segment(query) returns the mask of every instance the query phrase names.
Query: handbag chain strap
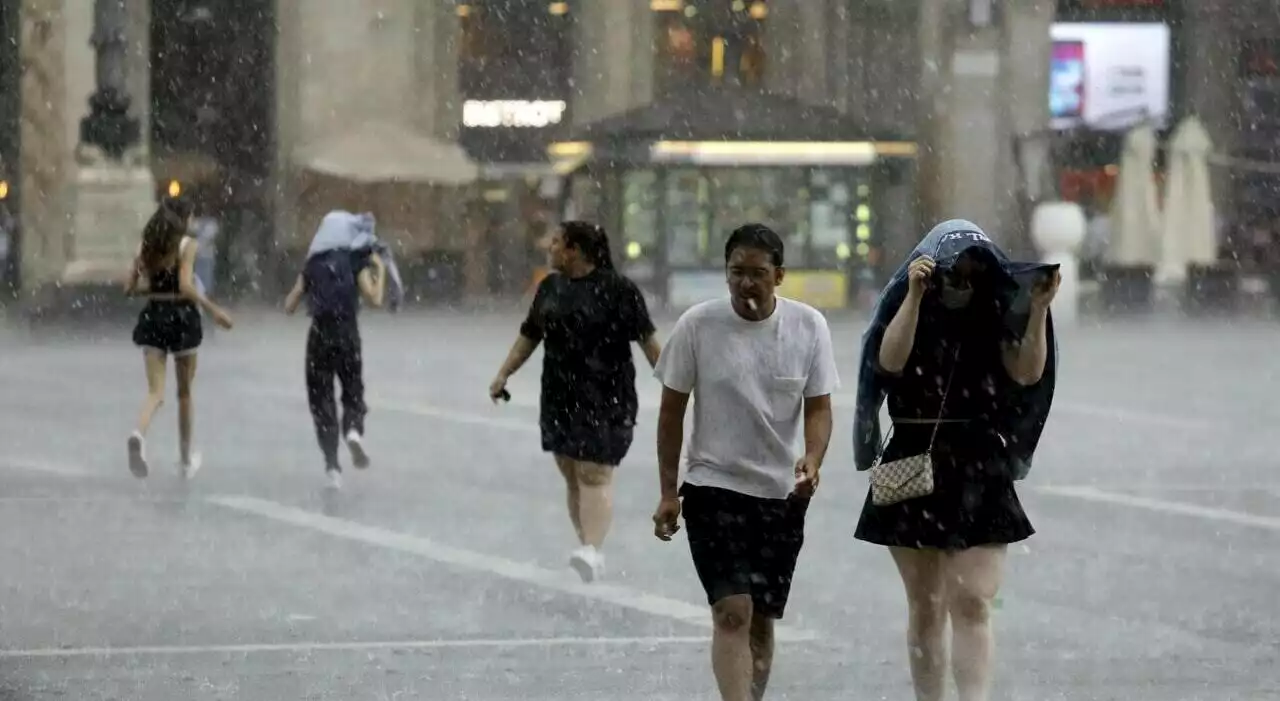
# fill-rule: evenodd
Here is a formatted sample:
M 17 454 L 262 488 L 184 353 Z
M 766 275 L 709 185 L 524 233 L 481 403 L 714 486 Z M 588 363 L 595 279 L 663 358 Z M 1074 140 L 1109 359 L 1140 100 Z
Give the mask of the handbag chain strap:
M 947 399 L 958 364 L 960 347 L 958 346 L 953 358 L 952 367 L 940 402 L 938 419 L 935 423 L 931 436 L 928 447 L 925 452 L 926 455 L 931 454 L 932 449 L 945 414 L 945 408 Z

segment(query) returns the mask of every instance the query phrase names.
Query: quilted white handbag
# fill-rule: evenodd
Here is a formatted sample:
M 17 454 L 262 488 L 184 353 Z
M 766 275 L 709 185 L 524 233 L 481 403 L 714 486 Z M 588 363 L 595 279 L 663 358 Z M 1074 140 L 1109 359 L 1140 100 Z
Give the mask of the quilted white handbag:
M 877 506 L 892 505 L 906 500 L 929 495 L 934 491 L 934 469 L 932 457 L 932 450 L 938 429 L 942 422 L 946 401 L 958 362 L 959 348 L 940 403 L 938 419 L 935 423 L 926 452 L 885 463 L 880 462 L 884 449 L 888 443 L 889 435 L 885 439 L 875 463 L 869 471 L 872 503 Z

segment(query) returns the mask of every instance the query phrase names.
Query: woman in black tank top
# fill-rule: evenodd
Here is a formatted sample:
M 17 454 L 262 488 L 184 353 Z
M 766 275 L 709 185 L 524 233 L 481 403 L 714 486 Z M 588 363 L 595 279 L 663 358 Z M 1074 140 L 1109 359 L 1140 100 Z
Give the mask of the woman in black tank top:
M 156 411 L 162 406 L 168 355 L 174 356 L 179 408 L 180 468 L 184 477 L 191 477 L 200 467 L 200 457 L 191 450 L 193 419 L 191 390 L 196 368 L 196 354 L 202 339 L 201 310 L 207 312 L 219 326 L 229 329 L 233 325 L 230 316 L 201 293 L 195 285 L 193 270 L 197 245 L 187 234 L 192 214 L 190 203 L 176 198 L 166 198 L 148 222 L 143 232 L 140 250 L 126 283 L 126 292 L 148 297 L 133 331 L 133 343 L 143 349 L 148 389 L 135 430 L 127 440 L 130 470 L 137 478 L 146 478 L 149 469 L 145 454 L 145 436 Z

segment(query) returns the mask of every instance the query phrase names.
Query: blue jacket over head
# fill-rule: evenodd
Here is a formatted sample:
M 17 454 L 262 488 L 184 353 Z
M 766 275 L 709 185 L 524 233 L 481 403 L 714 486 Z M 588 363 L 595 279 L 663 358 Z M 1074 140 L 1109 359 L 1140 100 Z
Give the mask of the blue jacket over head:
M 385 263 L 388 275 L 389 307 L 395 312 L 403 302 L 406 291 L 389 245 L 377 238 L 375 234 L 376 220 L 371 213 L 356 214 L 341 210 L 332 210 L 323 218 L 313 238 L 307 254 L 308 259 L 319 254 L 334 250 L 348 250 L 367 257 L 371 253 L 378 253 Z
M 893 379 L 878 370 L 878 354 L 885 331 L 906 297 L 908 289 L 908 268 L 915 259 L 926 255 L 935 259 L 938 271 L 946 271 L 963 254 L 968 253 L 992 263 L 1002 279 L 998 280 L 998 303 L 1003 309 L 1003 329 L 1007 340 L 1022 339 L 1030 316 L 1030 293 L 1037 280 L 1057 267 L 1052 265 L 1014 262 L 974 223 L 959 219 L 942 222 L 930 231 L 896 271 L 881 293 L 872 312 L 871 322 L 862 339 L 854 428 L 854 449 L 856 468 L 862 472 L 873 466 L 881 447 L 880 411 Z M 1000 423 L 1006 429 L 1010 463 L 1015 480 L 1026 477 L 1051 407 L 1055 388 L 1059 353 L 1050 311 L 1047 326 L 1048 355 L 1041 380 L 1037 384 L 1012 392 L 1006 401 L 1007 413 Z

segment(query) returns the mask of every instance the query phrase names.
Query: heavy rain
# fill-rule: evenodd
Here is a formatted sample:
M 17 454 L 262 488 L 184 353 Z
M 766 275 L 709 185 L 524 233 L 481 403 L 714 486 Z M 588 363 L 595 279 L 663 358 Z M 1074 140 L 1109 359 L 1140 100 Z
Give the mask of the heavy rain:
M 1280 698 L 1280 468 L 1271 434 L 1280 414 L 1280 86 L 1280 8 L 1265 0 L 0 0 L 0 700 L 585 700 L 1246 701 Z

